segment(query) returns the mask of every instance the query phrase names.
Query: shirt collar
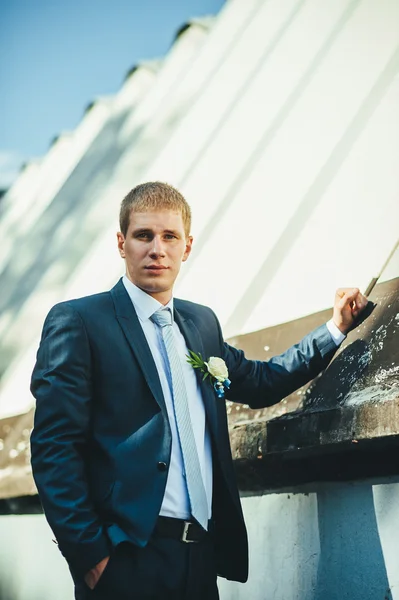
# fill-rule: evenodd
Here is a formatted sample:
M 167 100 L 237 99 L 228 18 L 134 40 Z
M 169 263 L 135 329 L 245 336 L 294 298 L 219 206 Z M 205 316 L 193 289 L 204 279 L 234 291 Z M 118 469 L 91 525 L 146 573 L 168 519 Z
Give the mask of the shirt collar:
M 173 306 L 173 296 L 171 299 L 165 306 L 131 282 L 124 274 L 122 281 L 135 309 L 138 316 L 141 321 L 148 320 L 158 309 L 168 308 L 171 310 L 172 318 L 172 323 L 174 319 Z

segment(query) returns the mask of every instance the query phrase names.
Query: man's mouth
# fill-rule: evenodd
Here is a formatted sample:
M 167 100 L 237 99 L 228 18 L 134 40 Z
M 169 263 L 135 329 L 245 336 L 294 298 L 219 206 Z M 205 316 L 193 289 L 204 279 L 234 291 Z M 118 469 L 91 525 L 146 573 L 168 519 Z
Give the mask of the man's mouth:
M 161 265 L 149 265 L 145 267 L 146 270 L 155 271 L 160 271 L 167 270 L 168 268 L 168 267 Z

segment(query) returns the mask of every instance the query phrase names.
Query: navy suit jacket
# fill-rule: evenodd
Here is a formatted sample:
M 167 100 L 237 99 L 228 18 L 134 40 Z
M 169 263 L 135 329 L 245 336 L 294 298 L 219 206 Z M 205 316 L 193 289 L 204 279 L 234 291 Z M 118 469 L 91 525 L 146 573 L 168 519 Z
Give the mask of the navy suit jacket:
M 143 330 L 121 279 L 111 291 L 58 304 L 52 308 L 46 319 L 32 379 L 31 390 L 37 401 L 34 426 L 31 439 L 33 473 L 46 516 L 75 579 L 80 578 L 110 552 L 111 547 L 125 540 L 142 547 L 146 545 L 158 517 L 164 494 L 171 451 L 171 432 L 159 377 Z M 224 343 L 220 326 L 215 314 L 207 307 L 175 298 L 175 318 L 188 347 L 204 357 L 219 356 L 226 361 L 231 381 L 229 400 L 244 402 L 254 408 L 271 406 L 317 375 L 328 364 L 337 347 L 324 324 L 282 355 L 267 362 L 247 360 L 242 352 Z M 248 554 L 247 539 L 230 449 L 225 402 L 217 398 L 212 386 L 198 373 L 211 436 L 214 472 L 213 512 L 218 573 L 228 579 L 246 581 L 248 572 Z

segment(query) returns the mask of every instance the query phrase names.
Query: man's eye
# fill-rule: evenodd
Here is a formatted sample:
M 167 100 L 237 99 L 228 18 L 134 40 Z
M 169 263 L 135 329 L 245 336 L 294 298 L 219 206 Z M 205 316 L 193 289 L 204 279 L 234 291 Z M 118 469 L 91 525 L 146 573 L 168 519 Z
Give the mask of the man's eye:
M 166 234 L 165 237 L 167 239 L 176 239 L 176 236 L 172 234 Z

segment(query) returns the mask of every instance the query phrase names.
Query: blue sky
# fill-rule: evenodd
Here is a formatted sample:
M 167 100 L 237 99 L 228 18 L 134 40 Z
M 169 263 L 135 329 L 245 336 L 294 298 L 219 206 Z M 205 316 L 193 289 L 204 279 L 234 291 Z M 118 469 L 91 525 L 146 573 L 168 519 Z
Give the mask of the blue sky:
M 0 0 L 0 115 L 0 188 L 10 183 L 22 162 L 29 158 L 45 154 L 52 139 L 62 131 L 73 129 L 79 121 L 87 104 L 97 96 L 111 94 L 119 90 L 128 69 L 142 59 L 156 58 L 164 55 L 170 47 L 177 29 L 191 17 L 218 13 L 225 0 Z

